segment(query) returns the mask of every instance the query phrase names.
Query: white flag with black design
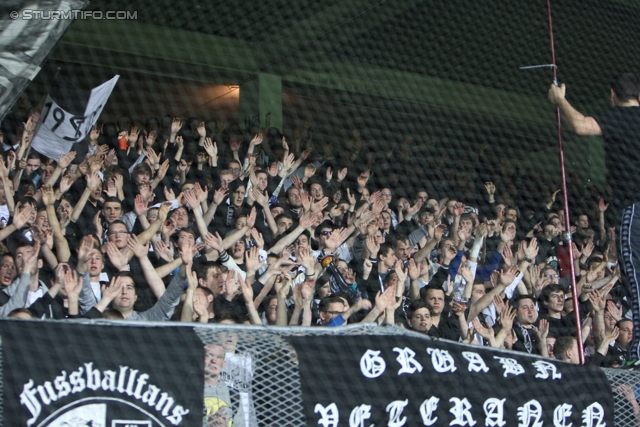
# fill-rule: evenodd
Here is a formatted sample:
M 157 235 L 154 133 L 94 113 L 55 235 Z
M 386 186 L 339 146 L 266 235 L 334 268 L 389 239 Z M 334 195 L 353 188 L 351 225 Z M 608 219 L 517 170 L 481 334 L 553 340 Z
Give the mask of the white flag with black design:
M 82 141 L 90 132 L 100 115 L 109 97 L 119 78 L 119 74 L 113 78 L 88 92 L 78 89 L 68 80 L 58 75 L 54 80 L 52 88 L 47 97 L 41 116 L 39 124 L 32 142 L 32 149 L 47 157 L 57 160 L 61 154 L 67 154 L 71 149 L 73 144 Z

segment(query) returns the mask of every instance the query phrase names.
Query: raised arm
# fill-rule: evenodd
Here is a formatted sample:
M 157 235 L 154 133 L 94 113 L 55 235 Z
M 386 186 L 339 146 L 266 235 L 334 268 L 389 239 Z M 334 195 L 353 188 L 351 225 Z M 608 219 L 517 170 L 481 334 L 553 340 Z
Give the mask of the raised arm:
M 49 224 L 52 229 L 54 242 L 56 250 L 56 256 L 59 262 L 67 262 L 70 257 L 70 249 L 67 241 L 62 232 L 62 230 L 56 214 L 54 205 L 55 201 L 55 194 L 53 189 L 50 185 L 46 185 L 41 188 L 42 200 L 46 207 L 46 211 Z
M 97 188 L 101 181 L 99 176 L 97 172 L 93 172 L 92 174 L 87 174 L 86 179 L 87 185 L 80 198 L 76 204 L 70 216 L 70 220 L 75 223 L 80 216 L 92 192 Z
M 580 136 L 597 136 L 602 135 L 602 131 L 596 120 L 592 117 L 586 116 L 581 113 L 570 104 L 565 98 L 566 92 L 566 86 L 564 83 L 559 86 L 552 84 L 549 89 L 548 96 L 549 100 L 559 108 L 563 117 L 575 133 Z
M 149 243 L 148 241 L 144 246 L 135 235 L 129 235 L 127 239 L 127 246 L 139 260 L 145 279 L 149 287 L 152 291 L 156 299 L 160 299 L 166 290 L 163 280 L 158 274 L 148 258 Z

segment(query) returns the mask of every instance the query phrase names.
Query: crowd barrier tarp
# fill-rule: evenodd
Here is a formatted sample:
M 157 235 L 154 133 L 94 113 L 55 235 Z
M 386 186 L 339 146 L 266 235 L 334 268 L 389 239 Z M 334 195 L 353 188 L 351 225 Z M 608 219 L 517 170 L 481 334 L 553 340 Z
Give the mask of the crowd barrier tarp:
M 193 426 L 202 425 L 204 364 L 204 352 L 202 344 L 193 330 L 186 328 L 154 328 L 111 325 L 107 326 L 59 322 L 5 321 L 0 324 L 2 337 L 4 426 L 52 426 L 75 425 L 108 426 Z
M 305 415 L 310 425 L 321 425 L 325 427 L 382 425 L 397 426 L 437 425 L 538 426 L 544 425 L 565 426 L 613 426 L 613 399 L 607 378 L 600 369 L 589 366 L 579 366 L 511 352 L 506 354 L 481 347 L 470 347 L 451 342 L 434 340 L 430 341 L 406 336 L 367 336 L 341 337 L 288 337 L 298 356 Z
M 437 425 L 538 426 L 542 425 L 600 427 L 614 425 L 614 396 L 604 371 L 593 367 L 573 365 L 518 353 L 431 339 L 401 328 L 358 325 L 336 328 L 269 327 L 140 322 L 96 321 L 45 321 L 2 319 L 0 325 L 2 366 L 0 426 L 167 426 L 232 425 L 238 427 L 279 426 L 398 426 Z M 618 395 L 616 420 L 624 419 L 620 425 L 636 425 L 629 405 Z M 640 384 L 638 377 L 629 374 L 615 384 Z

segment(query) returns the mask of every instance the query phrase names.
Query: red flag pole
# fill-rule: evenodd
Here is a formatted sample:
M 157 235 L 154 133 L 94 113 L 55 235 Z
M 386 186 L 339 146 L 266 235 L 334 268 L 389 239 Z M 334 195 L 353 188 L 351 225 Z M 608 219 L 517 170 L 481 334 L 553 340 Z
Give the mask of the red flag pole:
M 573 308 L 575 318 L 578 352 L 580 363 L 584 365 L 584 352 L 582 336 L 582 327 L 579 309 L 579 298 L 576 281 L 573 245 L 570 227 L 570 217 L 568 199 L 568 194 L 566 180 L 566 173 L 562 134 L 561 113 L 559 107 L 556 107 L 556 115 L 558 146 L 561 176 L 562 192 L 564 201 L 565 237 L 565 241 L 568 245 L 570 264 L 570 272 Z M 553 72 L 554 84 L 558 86 L 556 60 L 551 5 L 551 0 L 547 0 L 548 19 L 550 39 L 551 57 L 553 66 L 551 67 Z

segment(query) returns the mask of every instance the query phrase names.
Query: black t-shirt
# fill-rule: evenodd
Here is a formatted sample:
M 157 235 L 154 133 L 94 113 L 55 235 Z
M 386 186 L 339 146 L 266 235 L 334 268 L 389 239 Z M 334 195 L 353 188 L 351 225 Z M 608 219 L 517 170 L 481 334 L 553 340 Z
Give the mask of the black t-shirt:
M 605 144 L 605 156 L 608 175 L 607 179 L 612 188 L 614 198 L 611 202 L 617 211 L 636 202 L 640 201 L 640 187 L 634 184 L 640 181 L 640 107 L 621 107 L 617 106 L 592 116 L 601 128 Z

